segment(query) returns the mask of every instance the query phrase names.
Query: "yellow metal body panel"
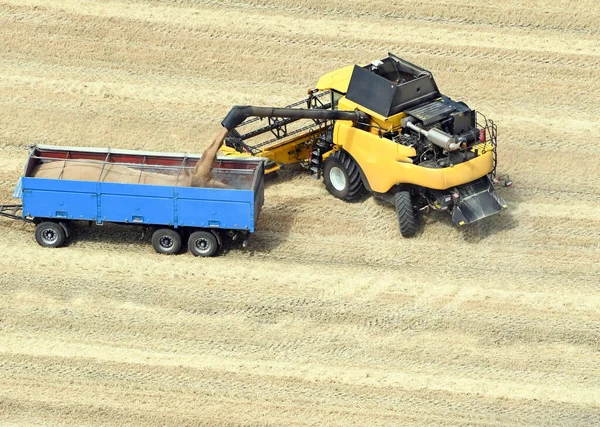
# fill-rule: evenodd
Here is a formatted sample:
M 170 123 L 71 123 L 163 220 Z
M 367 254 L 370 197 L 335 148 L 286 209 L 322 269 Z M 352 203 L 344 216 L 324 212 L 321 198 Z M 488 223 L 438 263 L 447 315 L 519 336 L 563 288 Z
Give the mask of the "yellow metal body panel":
M 379 122 L 389 122 L 391 125 L 392 121 L 390 120 L 393 116 L 389 118 L 381 115 L 369 109 L 350 100 L 344 96 L 339 100 L 338 105 L 338 109 L 341 110 L 353 111 L 357 109 L 366 113 L 370 116 L 372 120 Z M 399 120 L 397 124 L 399 126 Z
M 413 148 L 404 146 L 387 139 L 351 126 L 349 122 L 338 121 L 335 126 L 334 135 L 334 143 L 343 147 L 359 164 L 372 190 L 381 193 L 385 193 L 397 184 L 412 184 L 428 188 L 442 190 L 473 181 L 491 172 L 493 165 L 493 152 L 489 151 L 469 161 L 446 168 L 428 168 L 412 164 L 410 157 L 416 154 Z
M 316 127 L 300 133 L 286 137 L 274 142 L 270 145 L 265 146 L 262 151 L 257 154 L 257 156 L 267 158 L 275 162 L 279 165 L 298 163 L 307 160 L 312 149 L 312 145 L 311 140 L 323 133 L 326 129 Z M 225 146 L 220 149 L 224 155 L 238 156 L 243 155 L 251 156 L 251 153 L 240 153 L 230 147 Z M 275 172 L 279 167 L 266 170 L 265 173 Z
M 267 175 L 278 171 L 279 169 L 280 171 L 280 166 L 276 164 L 276 165 L 264 170 L 264 174 Z
M 239 157 L 252 157 L 252 154 L 247 152 L 241 153 L 237 151 L 233 148 L 226 146 L 222 146 L 220 149 L 222 155 L 226 156 Z
M 331 72 L 324 75 L 318 80 L 317 85 L 317 89 L 322 90 L 334 90 L 341 93 L 346 93 L 348 88 L 351 76 L 353 71 L 354 65 L 350 65 L 342 68 Z
M 401 120 L 408 115 L 403 112 L 398 113 L 392 116 L 388 117 L 383 116 L 350 100 L 343 96 L 338 103 L 338 109 L 351 111 L 358 110 L 365 112 L 370 116 L 372 126 L 370 130 L 371 133 L 377 134 L 381 131 L 389 131 L 396 130 L 401 131 Z
M 233 148 L 227 146 L 223 146 L 220 150 L 221 150 L 221 154 L 225 156 L 238 157 L 255 157 L 250 153 L 240 153 Z M 264 174 L 266 175 L 277 171 L 281 168 L 278 164 L 264 170 Z M 258 156 L 261 157 L 265 157 L 263 156 Z

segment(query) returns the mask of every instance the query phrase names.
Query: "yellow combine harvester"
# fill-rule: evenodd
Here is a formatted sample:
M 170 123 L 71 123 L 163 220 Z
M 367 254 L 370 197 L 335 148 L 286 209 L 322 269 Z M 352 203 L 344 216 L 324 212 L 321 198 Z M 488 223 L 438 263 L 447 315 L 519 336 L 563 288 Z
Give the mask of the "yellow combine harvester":
M 329 192 L 340 199 L 351 200 L 357 197 L 365 188 L 374 195 L 394 204 L 397 210 L 400 232 L 405 237 L 413 236 L 418 230 L 418 216 L 420 211 L 431 209 L 450 212 L 454 222 L 460 225 L 471 223 L 496 213 L 507 207 L 505 201 L 497 195 L 493 185 L 495 181 L 497 132 L 495 124 L 462 102 L 456 102 L 441 94 L 430 72 L 390 53 L 387 57 L 364 66 L 349 66 L 327 74 L 318 81 L 316 89 L 311 90 L 307 99 L 283 108 L 234 106 L 222 123 L 228 131 L 222 151 L 229 156 L 243 154 L 267 158 L 266 173 L 271 173 L 288 164 L 301 163 L 318 179 L 322 176 Z M 309 125 L 301 126 L 301 118 L 310 120 Z

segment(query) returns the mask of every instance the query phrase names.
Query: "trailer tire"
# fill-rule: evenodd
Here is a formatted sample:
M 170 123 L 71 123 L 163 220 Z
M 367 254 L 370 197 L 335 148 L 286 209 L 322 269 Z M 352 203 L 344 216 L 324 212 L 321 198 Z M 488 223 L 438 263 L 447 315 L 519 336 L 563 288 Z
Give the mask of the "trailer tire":
M 42 222 L 36 226 L 35 232 L 35 236 L 36 240 L 40 246 L 50 248 L 54 248 L 62 246 L 65 242 L 66 238 L 66 233 L 62 226 L 55 222 L 45 221 L 47 222 Z
M 176 231 L 172 229 L 159 229 L 154 232 L 152 236 L 152 245 L 156 252 L 160 254 L 165 254 L 169 255 L 178 253 L 181 249 L 182 241 L 181 235 Z
M 353 200 L 364 188 L 358 165 L 352 157 L 343 150 L 338 150 L 329 156 L 325 161 L 323 173 L 325 185 L 328 191 L 337 198 L 348 201 Z
M 417 233 L 419 226 L 418 215 L 413 205 L 411 194 L 409 191 L 402 190 L 395 193 L 394 197 L 394 201 L 398 217 L 398 222 L 401 235 L 406 238 L 412 237 Z
M 195 256 L 211 257 L 215 255 L 219 249 L 219 245 L 216 237 L 213 233 L 205 231 L 196 231 L 190 235 L 188 242 L 188 248 L 191 253 Z

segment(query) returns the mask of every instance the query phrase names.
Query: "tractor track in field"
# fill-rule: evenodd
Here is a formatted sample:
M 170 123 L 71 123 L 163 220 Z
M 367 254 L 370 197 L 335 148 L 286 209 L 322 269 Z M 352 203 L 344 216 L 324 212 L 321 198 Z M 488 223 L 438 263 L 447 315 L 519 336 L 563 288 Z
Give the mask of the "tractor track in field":
M 323 185 L 292 166 L 266 184 L 264 209 L 246 251 L 231 244 L 221 258 L 197 259 L 188 254 L 171 257 L 155 255 L 146 237 L 125 226 L 77 227 L 68 248 L 49 251 L 36 246 L 31 225 L 0 220 L 0 423 L 30 424 L 243 425 L 595 425 L 600 423 L 600 193 L 599 114 L 600 16 L 593 1 L 541 0 L 526 8 L 519 0 L 466 2 L 423 0 L 404 4 L 373 0 L 354 5 L 342 0 L 106 1 L 50 0 L 0 0 L 0 203 L 9 203 L 30 143 L 201 153 L 232 104 L 283 106 L 303 97 L 319 76 L 338 67 L 371 61 L 392 51 L 432 71 L 442 92 L 483 112 L 499 125 L 499 173 L 510 173 L 514 188 L 499 190 L 511 209 L 466 229 L 455 228 L 448 217 L 434 213 L 423 218 L 424 227 L 414 239 L 400 239 L 394 208 L 368 197 L 350 204 L 330 197 Z

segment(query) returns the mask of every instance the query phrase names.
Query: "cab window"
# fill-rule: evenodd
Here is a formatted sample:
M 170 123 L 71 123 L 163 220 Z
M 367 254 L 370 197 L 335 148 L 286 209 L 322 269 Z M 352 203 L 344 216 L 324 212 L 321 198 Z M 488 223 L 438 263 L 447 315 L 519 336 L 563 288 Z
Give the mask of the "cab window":
M 338 108 L 338 103 L 339 101 L 344 95 L 339 92 L 332 90 L 331 89 L 332 99 L 332 109 L 337 110 Z

